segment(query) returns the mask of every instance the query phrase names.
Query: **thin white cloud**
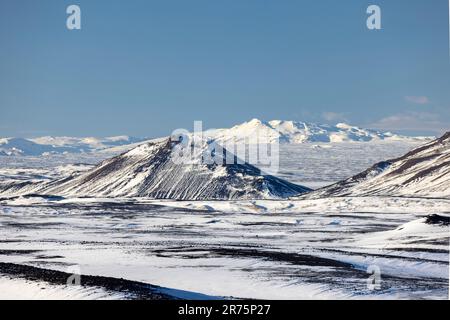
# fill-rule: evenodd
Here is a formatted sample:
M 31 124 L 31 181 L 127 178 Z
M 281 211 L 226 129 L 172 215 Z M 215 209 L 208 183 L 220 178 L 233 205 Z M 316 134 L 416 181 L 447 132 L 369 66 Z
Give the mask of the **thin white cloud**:
M 439 135 L 450 129 L 449 123 L 442 122 L 441 116 L 437 114 L 426 112 L 411 112 L 407 113 L 397 114 L 385 117 L 369 125 L 371 127 L 376 129 L 394 131 L 424 131 L 433 132 Z
M 422 105 L 430 103 L 430 101 L 428 97 L 426 96 L 404 96 L 405 100 L 412 103 Z

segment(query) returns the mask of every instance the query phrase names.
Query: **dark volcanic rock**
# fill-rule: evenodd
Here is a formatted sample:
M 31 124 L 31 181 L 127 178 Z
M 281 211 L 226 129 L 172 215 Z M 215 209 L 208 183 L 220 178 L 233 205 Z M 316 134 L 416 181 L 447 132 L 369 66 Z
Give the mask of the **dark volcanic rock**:
M 448 217 L 436 214 L 432 214 L 432 215 L 427 216 L 425 222 L 427 224 L 436 225 L 449 226 L 450 224 L 450 217 Z

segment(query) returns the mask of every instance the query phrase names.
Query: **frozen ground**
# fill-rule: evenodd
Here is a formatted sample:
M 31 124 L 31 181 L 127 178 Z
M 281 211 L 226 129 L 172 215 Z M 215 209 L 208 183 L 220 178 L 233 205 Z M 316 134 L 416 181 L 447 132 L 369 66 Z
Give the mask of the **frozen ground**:
M 359 299 L 448 299 L 449 283 L 449 225 L 427 224 L 425 217 L 431 214 L 450 215 L 450 200 L 368 197 L 291 201 L 226 201 L 192 202 L 147 200 L 63 199 L 21 198 L 0 202 L 0 298 L 82 298 L 91 299 L 124 298 L 152 298 L 152 296 L 128 295 L 110 284 L 123 277 L 127 282 L 118 287 L 125 289 L 143 284 L 162 286 L 155 293 L 178 298 L 208 298 L 220 297 L 276 299 L 346 298 Z M 313 186 L 332 182 L 359 172 L 375 162 L 403 154 L 411 146 L 351 143 L 339 145 L 300 145 L 283 147 L 281 175 L 295 182 Z M 67 174 L 72 163 L 95 163 L 101 156 L 83 156 L 87 158 L 22 159 L 18 162 L 2 159 L 1 179 L 45 178 Z M 48 276 L 48 272 L 61 271 L 59 278 L 69 275 L 75 269 L 81 273 L 81 287 L 68 287 Z M 369 276 L 368 269 L 380 271 L 380 290 L 372 290 L 367 284 Z M 32 170 L 41 170 L 38 176 Z
M 56 202 L 30 206 L 2 205 L 0 244 L 1 261 L 67 272 L 75 266 L 84 274 L 120 278 L 211 295 L 250 298 L 287 298 L 291 299 L 328 298 L 446 298 L 448 294 L 448 252 L 449 226 L 419 226 L 419 232 L 395 229 L 434 210 L 431 201 L 414 204 L 416 213 L 398 213 L 398 207 L 385 214 L 378 211 L 389 211 L 389 207 L 361 212 L 342 210 L 334 213 L 337 204 L 315 203 L 327 213 L 313 212 L 310 202 L 292 204 L 286 203 L 274 213 L 232 213 L 216 211 L 213 203 L 205 203 L 203 209 L 191 210 L 169 202 L 112 202 L 99 200 L 92 202 Z M 374 265 L 381 269 L 381 291 L 372 291 L 367 288 L 367 268 Z M 258 207 L 268 207 L 267 202 L 251 204 Z M 237 207 L 250 207 L 248 203 L 233 203 Z M 357 199 L 349 199 L 356 206 L 361 205 Z M 188 207 L 192 204 L 181 202 L 181 206 Z M 450 202 L 440 204 L 449 208 Z M 380 204 L 383 199 L 372 199 Z

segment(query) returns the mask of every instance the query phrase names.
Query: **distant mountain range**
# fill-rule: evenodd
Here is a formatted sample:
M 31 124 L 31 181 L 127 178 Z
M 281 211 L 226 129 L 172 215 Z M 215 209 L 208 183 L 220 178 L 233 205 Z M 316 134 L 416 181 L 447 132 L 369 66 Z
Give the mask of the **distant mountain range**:
M 450 132 L 448 132 L 442 137 L 417 148 L 398 158 L 384 161 L 376 164 L 370 168 L 350 178 L 327 187 L 319 189 L 307 195 L 310 198 L 339 197 L 342 196 L 369 196 L 373 195 L 382 196 L 415 197 L 421 197 L 450 198 Z
M 272 143 L 278 141 L 281 143 L 295 143 L 318 142 L 329 143 L 352 142 L 394 141 L 425 141 L 433 139 L 435 137 L 416 137 L 397 135 L 392 133 L 360 128 L 343 123 L 332 125 L 308 123 L 304 122 L 275 120 L 266 122 L 256 119 L 252 120 L 228 129 L 220 129 L 205 132 L 217 141 L 223 141 L 234 140 L 238 142 L 245 142 L 246 139 L 257 136 L 260 137 L 259 142 Z
M 388 132 L 383 132 L 361 128 L 342 123 L 334 125 L 329 125 L 290 121 L 275 120 L 267 122 L 255 119 L 230 128 L 210 130 L 205 130 L 204 135 L 220 143 L 232 141 L 236 143 L 271 143 L 292 144 L 312 142 L 318 143 L 365 142 L 385 141 L 389 142 L 398 141 L 413 142 L 430 141 L 435 137 L 415 137 L 398 135 Z M 0 138 L 0 156 L 36 156 L 50 154 L 94 152 L 119 147 L 118 151 L 125 152 L 137 146 L 141 142 L 150 141 L 146 138 L 123 136 L 100 138 L 90 137 L 86 138 L 66 137 L 51 137 L 47 136 L 32 139 L 14 138 Z
M 114 147 L 128 145 L 146 140 L 148 139 L 124 136 L 100 138 L 89 137 L 87 138 L 65 137 L 51 137 L 48 136 L 31 139 L 17 138 L 0 138 L 0 156 L 39 156 L 49 154 L 78 153 L 98 151 Z

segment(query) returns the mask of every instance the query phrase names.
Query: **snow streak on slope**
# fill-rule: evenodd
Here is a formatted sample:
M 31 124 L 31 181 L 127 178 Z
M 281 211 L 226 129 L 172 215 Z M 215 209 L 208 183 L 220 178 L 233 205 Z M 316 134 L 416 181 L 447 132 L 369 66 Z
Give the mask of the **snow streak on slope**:
M 360 196 L 373 195 L 396 196 L 427 197 L 446 198 L 450 198 L 450 131 L 443 136 L 425 145 L 415 149 L 403 156 L 395 159 L 380 162 L 365 171 L 346 180 L 337 183 L 331 186 L 320 189 L 307 196 L 312 197 L 347 196 Z
M 206 164 L 203 160 L 204 152 L 195 155 L 191 163 L 178 163 L 175 158 L 178 154 L 190 151 L 190 146 L 186 147 L 179 143 L 175 143 L 168 139 L 156 142 L 146 143 L 126 153 L 102 162 L 96 167 L 84 173 L 48 183 L 33 184 L 28 182 L 0 185 L 0 195 L 9 196 L 34 193 L 50 195 L 100 197 L 145 197 L 161 199 L 176 199 L 189 200 L 212 199 L 262 199 L 283 198 L 296 195 L 311 190 L 305 187 L 299 186 L 269 175 L 263 175 L 259 169 L 247 163 L 237 161 L 233 164 L 227 164 L 223 161 L 229 153 L 225 152 L 221 163 Z M 201 150 L 206 152 L 210 146 L 207 142 L 203 142 Z
M 409 137 L 397 135 L 389 132 L 381 132 L 373 130 L 363 129 L 343 123 L 338 124 L 334 126 L 330 125 L 319 124 L 291 121 L 284 121 L 276 120 L 265 122 L 256 119 L 250 121 L 233 127 L 229 129 L 222 129 L 207 131 L 206 134 L 217 141 L 222 142 L 232 140 L 242 143 L 252 139 L 256 135 L 264 138 L 258 141 L 260 143 L 273 143 L 278 141 L 282 143 L 328 142 L 336 143 L 354 141 L 362 142 L 379 141 L 426 141 L 431 139 L 428 137 Z

